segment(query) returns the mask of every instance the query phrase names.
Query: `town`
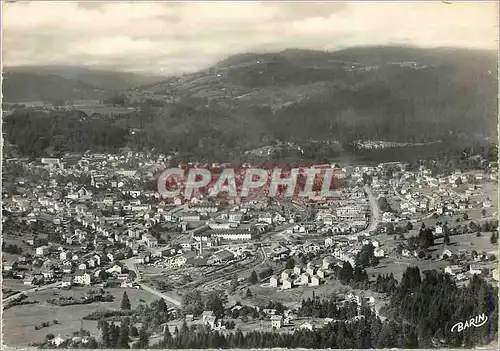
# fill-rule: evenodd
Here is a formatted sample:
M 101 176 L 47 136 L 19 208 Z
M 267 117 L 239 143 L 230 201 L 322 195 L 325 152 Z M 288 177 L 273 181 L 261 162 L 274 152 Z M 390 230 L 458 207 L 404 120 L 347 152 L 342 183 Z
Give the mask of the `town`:
M 171 165 L 171 155 L 134 151 L 126 148 L 117 153 L 68 153 L 60 158 L 20 158 L 4 159 L 2 268 L 5 341 L 46 347 L 91 346 L 113 322 L 127 316 L 131 332 L 120 347 L 135 343 L 143 348 L 165 340 L 165 334 L 180 335 L 184 329 L 200 325 L 223 334 L 236 329 L 246 332 L 273 330 L 281 335 L 299 330 L 313 331 L 331 323 L 349 323 L 372 314 L 383 321 L 390 295 L 414 266 L 422 271 L 437 270 L 445 273 L 459 286 L 467 285 L 476 274 L 497 287 L 498 238 L 497 201 L 497 163 L 481 159 L 477 168 L 440 174 L 423 165 L 417 166 L 394 162 L 371 165 L 320 165 L 332 170 L 337 187 L 324 196 L 318 191 L 309 195 L 284 199 L 269 197 L 265 191 L 252 193 L 248 198 L 210 197 L 194 189 L 189 200 L 180 196 L 162 197 L 156 188 L 158 175 Z M 145 326 L 144 318 L 152 305 L 164 313 Z M 333 312 L 313 312 L 321 304 L 330 303 Z M 225 166 L 194 163 L 187 166 L 202 168 Z

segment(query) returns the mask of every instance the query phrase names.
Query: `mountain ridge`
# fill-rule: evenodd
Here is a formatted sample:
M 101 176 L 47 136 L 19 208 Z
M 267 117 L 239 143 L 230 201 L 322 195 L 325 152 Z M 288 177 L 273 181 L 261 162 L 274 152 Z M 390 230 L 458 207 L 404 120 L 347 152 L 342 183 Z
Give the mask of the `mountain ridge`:
M 126 141 L 138 147 L 161 148 L 166 151 L 176 149 L 182 153 L 207 157 L 217 154 L 219 159 L 224 159 L 229 153 L 238 155 L 277 140 L 301 143 L 338 141 L 347 146 L 357 140 L 379 140 L 396 142 L 427 143 L 455 138 L 483 140 L 496 137 L 498 92 L 496 60 L 491 52 L 462 49 L 432 49 L 393 47 L 357 47 L 335 52 L 290 49 L 275 53 L 249 53 L 232 56 L 198 72 L 169 77 L 164 80 L 121 92 L 128 97 L 125 105 L 133 106 L 135 112 L 116 120 L 118 127 L 138 130 Z

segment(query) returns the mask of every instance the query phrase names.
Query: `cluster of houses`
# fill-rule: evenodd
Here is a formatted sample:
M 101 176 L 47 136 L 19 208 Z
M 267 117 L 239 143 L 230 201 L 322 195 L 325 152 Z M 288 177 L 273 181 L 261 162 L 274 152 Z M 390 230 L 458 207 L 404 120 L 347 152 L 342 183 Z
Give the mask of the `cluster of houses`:
M 432 176 L 430 170 L 422 166 L 416 172 L 405 171 L 398 180 L 393 181 L 394 191 L 401 201 L 401 212 L 403 217 L 409 215 L 417 213 L 423 213 L 452 214 L 474 208 L 482 208 L 486 209 L 492 207 L 491 199 L 486 199 L 480 203 L 473 202 L 471 198 L 484 192 L 480 183 L 489 179 L 496 180 L 497 174 L 495 169 L 491 169 L 491 173 L 485 175 L 483 171 L 472 171 L 465 173 L 457 171 L 448 176 Z M 420 190 L 425 187 L 429 187 L 431 191 L 423 192 Z M 457 188 L 461 185 L 460 192 Z
M 117 278 L 125 287 L 133 282 L 116 269 L 107 272 L 121 261 L 133 257 L 135 264 L 155 264 L 161 268 L 172 269 L 187 266 L 224 265 L 244 258 L 256 250 L 251 241 L 277 226 L 288 224 L 288 234 L 327 234 L 324 245 L 310 241 L 303 244 L 274 247 L 271 257 L 281 260 L 291 256 L 331 249 L 331 256 L 338 261 L 349 261 L 352 265 L 364 242 L 359 241 L 356 233 L 366 229 L 370 215 L 370 206 L 362 184 L 368 174 L 373 189 L 387 189 L 394 179 L 400 179 L 398 193 L 405 198 L 400 208 L 410 212 L 421 210 L 423 206 L 412 190 L 421 181 L 424 186 L 431 176 L 427 170 L 421 169 L 417 172 L 406 172 L 400 163 L 382 164 L 378 166 L 335 167 L 335 176 L 340 179 L 350 179 L 354 186 L 336 189 L 334 198 L 311 197 L 303 202 L 315 211 L 315 217 L 303 220 L 292 207 L 283 205 L 269 198 L 257 198 L 241 204 L 234 198 L 225 209 L 216 201 L 194 196 L 188 202 L 178 198 L 162 200 L 156 191 L 144 190 L 168 160 L 168 156 L 122 150 L 121 154 L 68 154 L 61 158 L 43 158 L 36 161 L 25 159 L 7 159 L 5 163 L 21 166 L 24 172 L 3 190 L 4 228 L 5 239 L 14 236 L 19 227 L 10 228 L 9 220 L 18 226 L 34 226 L 33 234 L 23 235 L 23 239 L 34 251 L 31 258 L 24 253 L 14 261 L 8 260 L 3 264 L 3 270 L 16 277 L 24 279 L 26 284 L 48 283 L 56 279 L 66 286 L 73 284 L 89 285 L 99 277 Z M 270 286 L 287 290 L 303 284 L 318 286 L 324 278 L 325 270 L 312 267 L 296 267 L 291 271 L 282 272 L 281 277 L 273 277 Z M 435 194 L 425 196 L 425 210 L 456 206 L 459 210 L 471 205 L 461 197 L 446 203 L 442 199 L 455 193 L 452 189 L 440 187 Z M 469 176 L 455 172 L 445 183 L 461 181 L 473 183 Z M 367 238 L 374 245 L 374 256 L 383 258 L 387 254 L 377 241 Z M 172 228 L 183 237 L 174 243 L 164 239 Z M 394 222 L 393 213 L 382 213 L 381 222 Z M 345 242 L 336 239 L 335 234 L 350 234 L 353 238 Z M 393 169 L 391 177 L 386 176 L 388 168 Z M 483 206 L 492 206 L 486 201 Z M 103 275 L 102 270 L 112 275 Z
M 296 265 L 293 269 L 286 269 L 282 271 L 280 276 L 274 275 L 270 277 L 269 284 L 270 287 L 279 288 L 282 290 L 292 289 L 293 287 L 300 286 L 317 286 L 321 284 L 322 279 L 324 279 L 327 272 L 321 268 L 316 268 L 313 264 L 309 264 L 305 267 Z
M 285 309 L 281 312 L 274 308 L 264 308 L 256 307 L 257 311 L 263 313 L 265 319 L 261 321 L 260 327 L 267 329 L 278 330 L 284 328 L 289 328 L 312 331 L 329 323 L 349 323 L 360 318 L 363 318 L 361 308 L 363 304 L 369 308 L 378 315 L 378 312 L 375 307 L 375 299 L 371 296 L 361 296 L 351 292 L 346 294 L 343 298 L 338 301 L 339 305 L 343 305 L 347 303 L 356 303 L 357 309 L 357 315 L 351 320 L 336 320 L 332 318 L 324 318 L 319 323 L 316 319 L 304 317 L 299 318 L 295 309 Z M 213 311 L 209 310 L 204 310 L 197 322 L 208 326 L 213 330 L 222 330 L 226 329 L 224 322 L 216 317 Z M 187 314 L 184 319 L 189 323 L 195 322 L 195 317 L 191 314 Z M 169 328 L 171 332 L 175 331 L 175 325 L 168 325 L 168 322 L 164 327 Z M 231 308 L 231 311 L 243 308 L 239 303 Z
M 31 252 L 25 252 L 17 258 L 8 258 L 3 265 L 3 271 L 25 280 L 27 284 L 35 284 L 61 279 L 64 284 L 89 284 L 95 271 L 133 256 L 136 263 L 145 264 L 160 260 L 164 267 L 175 268 L 186 264 L 201 265 L 221 265 L 243 257 L 248 251 L 246 246 L 255 234 L 264 232 L 273 226 L 293 220 L 295 214 L 288 209 L 280 211 L 270 209 L 268 199 L 256 200 L 234 206 L 230 211 L 221 211 L 219 203 L 194 197 L 188 202 L 177 203 L 177 199 L 159 199 L 157 192 L 146 190 L 144 184 L 150 183 L 168 157 L 124 150 L 121 154 L 68 154 L 61 158 L 43 158 L 33 162 L 24 157 L 5 160 L 7 164 L 23 167 L 23 175 L 15 178 L 9 189 L 3 191 L 4 224 L 8 219 L 18 226 L 34 226 L 36 229 L 21 239 L 33 249 L 33 258 L 27 257 Z M 162 226 L 177 228 L 175 232 L 185 233 L 184 238 L 174 245 L 161 239 L 154 227 L 169 234 Z M 224 242 L 234 243 L 225 249 L 202 253 L 203 246 L 209 249 Z M 10 228 L 7 224 L 4 228 L 5 237 L 15 237 L 19 227 Z M 65 276 L 60 279 L 59 269 Z
M 498 281 L 498 268 L 494 268 L 491 263 L 487 264 L 482 264 L 473 264 L 466 266 L 456 264 L 445 267 L 444 272 L 455 278 L 455 279 L 459 281 L 463 281 L 468 280 L 471 276 L 476 275 L 481 275 L 492 278 L 493 280 Z
M 134 277 L 129 274 L 127 269 L 120 263 L 115 261 L 116 255 L 110 252 L 109 254 L 90 252 L 83 250 L 70 251 L 61 246 L 44 245 L 36 248 L 34 257 L 21 256 L 13 263 L 6 262 L 3 266 L 3 270 L 12 274 L 13 277 L 22 278 L 25 285 L 37 285 L 54 283 L 59 280 L 61 287 L 69 287 L 73 285 L 80 285 L 87 286 L 97 282 L 103 282 L 103 275 L 108 282 L 112 282 L 119 284 L 123 287 L 131 287 L 133 284 Z

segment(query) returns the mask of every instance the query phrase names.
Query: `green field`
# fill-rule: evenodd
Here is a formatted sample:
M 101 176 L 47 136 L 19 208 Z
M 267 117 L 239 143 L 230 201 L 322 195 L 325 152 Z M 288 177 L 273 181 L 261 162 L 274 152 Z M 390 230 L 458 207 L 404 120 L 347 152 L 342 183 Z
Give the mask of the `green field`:
M 3 312 L 3 330 L 4 344 L 11 346 L 26 346 L 30 343 L 40 341 L 49 333 L 56 335 L 72 335 L 73 332 L 80 329 L 82 318 L 94 311 L 102 309 L 119 309 L 123 292 L 127 291 L 131 304 L 132 308 L 136 308 L 142 299 L 148 303 L 158 299 L 144 290 L 132 289 L 111 288 L 105 289 L 115 296 L 115 301 L 111 302 L 106 302 L 94 303 L 87 305 L 77 305 L 61 307 L 49 304 L 47 300 L 53 298 L 55 292 L 61 292 L 61 295 L 69 295 L 73 293 L 77 296 L 89 288 L 76 288 L 68 291 L 56 290 L 40 291 L 29 295 L 29 300 L 37 300 L 41 303 L 36 304 L 13 307 Z M 96 321 L 83 321 L 83 328 L 93 333 L 98 333 Z M 33 326 L 46 321 L 51 321 L 55 319 L 60 323 L 37 331 Z

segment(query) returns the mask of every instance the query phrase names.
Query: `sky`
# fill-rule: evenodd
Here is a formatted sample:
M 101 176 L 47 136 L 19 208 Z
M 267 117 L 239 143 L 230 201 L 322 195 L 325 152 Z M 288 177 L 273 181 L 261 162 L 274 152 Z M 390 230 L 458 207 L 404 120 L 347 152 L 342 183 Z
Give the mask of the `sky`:
M 3 42 L 2 53 L 4 66 L 32 65 L 83 65 L 168 75 L 196 71 L 207 67 L 232 54 L 251 52 L 270 52 L 290 48 L 299 48 L 323 50 L 336 50 L 353 46 L 378 45 L 408 45 L 424 47 L 460 47 L 498 50 L 497 4 L 493 1 L 485 2 L 380 2 L 182 2 L 81 2 L 63 1 L 24 2 L 2 3 Z

